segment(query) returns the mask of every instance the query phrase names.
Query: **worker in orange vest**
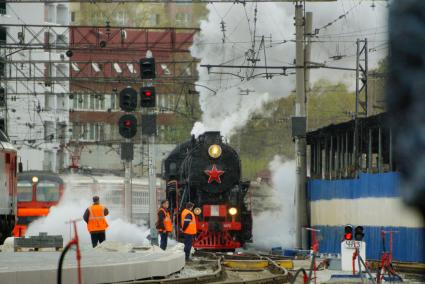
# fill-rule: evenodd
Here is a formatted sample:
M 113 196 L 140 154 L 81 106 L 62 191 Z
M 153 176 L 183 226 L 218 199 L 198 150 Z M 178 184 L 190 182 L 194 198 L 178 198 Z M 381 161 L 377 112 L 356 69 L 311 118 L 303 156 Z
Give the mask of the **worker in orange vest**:
M 98 243 L 102 243 L 106 238 L 105 232 L 108 226 L 105 216 L 107 216 L 109 213 L 108 209 L 99 203 L 99 196 L 93 196 L 93 205 L 87 208 L 84 214 L 83 219 L 87 224 L 87 228 L 90 234 L 93 248 L 97 246 Z
M 184 249 L 186 260 L 187 261 L 189 261 L 190 252 L 192 247 L 193 239 L 196 236 L 197 232 L 197 227 L 195 215 L 192 211 L 194 206 L 194 204 L 190 202 L 189 202 L 187 203 L 186 204 L 186 208 L 182 211 L 181 218 L 181 224 L 182 230 L 184 234 Z
M 172 231 L 172 223 L 169 211 L 168 212 L 169 204 L 168 200 L 164 200 L 161 202 L 161 206 L 158 212 L 158 219 L 156 227 L 161 237 L 160 246 L 161 250 L 166 250 L 167 244 L 168 236 Z

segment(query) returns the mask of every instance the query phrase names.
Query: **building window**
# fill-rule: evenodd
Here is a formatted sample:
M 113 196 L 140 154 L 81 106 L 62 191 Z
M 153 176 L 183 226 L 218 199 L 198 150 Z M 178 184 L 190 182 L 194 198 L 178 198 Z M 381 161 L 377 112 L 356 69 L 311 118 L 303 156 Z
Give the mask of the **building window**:
M 94 124 L 90 124 L 89 126 L 90 132 L 90 134 L 89 139 L 93 141 L 94 139 L 95 141 L 95 137 L 96 125 Z
M 3 1 L 1 2 L 0 3 L 0 14 L 2 15 L 6 15 L 7 11 L 6 10 L 6 3 L 7 2 Z
M 82 110 L 83 108 L 83 99 L 84 95 L 82 94 L 78 94 L 78 108 L 76 109 Z
M 110 106 L 111 110 L 114 110 L 116 107 L 116 99 L 117 99 L 115 94 L 111 94 L 111 102 Z
M 115 16 L 115 20 L 117 25 L 121 25 L 122 26 L 126 25 L 126 12 L 124 11 L 119 11 L 121 12 L 117 12 Z
M 97 25 L 95 24 L 100 24 L 100 23 L 104 24 L 105 22 L 106 17 L 104 16 L 102 12 L 95 12 L 92 14 L 91 21 L 92 19 L 92 24 Z
M 54 5 L 48 4 L 50 5 L 46 5 L 45 10 L 45 21 L 52 23 L 56 22 L 55 21 L 55 14 L 56 10 Z
M 68 77 L 68 68 L 66 64 L 57 64 L 56 67 L 56 75 L 59 77 Z
M 45 103 L 44 107 L 46 110 L 50 110 L 55 109 L 55 95 L 52 93 L 47 92 L 46 94 L 45 92 Z
M 67 41 L 67 36 L 64 34 L 58 34 L 56 40 L 56 46 L 59 47 L 67 47 L 68 44 L 67 43 L 68 39 Z
M 44 152 L 43 166 L 43 170 L 48 171 L 52 171 L 53 169 L 54 157 L 54 153 L 52 151 L 46 150 Z
M 94 95 L 90 95 L 90 110 L 94 110 L 95 108 L 95 101 L 96 99 Z
M 78 110 L 78 94 L 73 94 L 73 108 L 74 110 Z
M 47 122 L 44 122 L 44 137 L 47 141 L 48 140 L 51 138 L 55 138 L 50 136 L 53 135 L 54 135 L 56 131 L 55 132 L 54 122 L 49 121 L 45 121 Z
M 62 94 L 56 95 L 56 108 L 61 110 L 64 111 L 68 111 L 67 106 L 67 98 L 64 93 L 60 93 Z
M 6 28 L 0 27 L 0 44 L 6 44 L 7 32 Z
M 82 139 L 87 141 L 89 136 L 89 124 L 83 124 L 82 132 L 81 135 Z
M 104 125 L 100 123 L 88 123 L 82 124 L 74 123 L 73 126 L 72 130 L 72 134 L 73 140 L 77 140 L 78 139 L 84 141 L 102 141 L 106 138 L 105 137 Z
M 154 26 L 159 25 L 160 17 L 160 15 L 158 14 L 152 14 L 151 16 L 150 14 L 149 23 L 150 26 Z
M 68 23 L 68 8 L 64 5 L 57 5 L 57 13 L 56 22 L 59 24 L 63 25 L 67 25 Z
M 78 123 L 73 123 L 72 126 L 72 139 L 75 140 L 79 139 L 81 127 L 82 126 Z
M 76 13 L 77 12 L 73 11 L 71 13 L 71 22 L 75 22 L 76 18 Z
M 94 99 L 94 103 L 95 107 L 94 106 L 93 110 L 105 110 L 105 99 L 104 95 L 96 95 L 92 98 Z
M 190 24 L 191 22 L 191 17 L 192 15 L 188 13 L 177 13 L 176 16 L 176 24 L 181 25 L 185 25 L 185 26 Z
M 86 110 L 88 109 L 89 103 L 89 95 L 85 94 L 84 96 L 83 94 L 83 109 Z

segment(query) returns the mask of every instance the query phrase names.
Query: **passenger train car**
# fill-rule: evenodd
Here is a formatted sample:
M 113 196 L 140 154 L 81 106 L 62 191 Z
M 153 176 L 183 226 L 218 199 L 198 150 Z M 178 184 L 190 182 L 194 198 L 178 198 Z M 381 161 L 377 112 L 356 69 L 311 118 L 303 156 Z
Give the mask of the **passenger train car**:
M 16 176 L 17 170 L 17 154 L 16 150 L 10 142 L 7 136 L 0 130 L 0 203 L 0 244 L 3 244 L 4 240 L 11 235 L 15 222 L 17 206 L 16 199 L 17 192 L 16 187 L 17 180 Z
M 19 173 L 18 177 L 17 190 L 18 194 L 17 199 L 17 208 L 18 206 L 17 215 L 17 223 L 14 228 L 13 233 L 15 237 L 19 237 L 24 236 L 28 225 L 33 221 L 41 217 L 47 216 L 51 207 L 58 204 L 64 192 L 64 183 L 62 179 L 58 174 L 46 171 L 29 171 L 27 172 Z
M 90 204 L 92 195 L 99 195 L 101 203 L 108 207 L 112 217 L 125 217 L 124 204 L 125 197 L 124 184 L 124 178 L 117 176 L 75 175 L 64 175 L 62 176 L 66 183 L 65 190 L 70 192 L 69 198 L 80 199 L 84 197 Z M 131 183 L 132 191 L 132 222 L 138 225 L 143 225 L 147 223 L 149 219 L 149 184 L 147 178 L 133 178 Z M 158 181 L 157 187 L 159 190 L 160 184 Z M 157 192 L 157 196 L 159 196 L 159 192 Z

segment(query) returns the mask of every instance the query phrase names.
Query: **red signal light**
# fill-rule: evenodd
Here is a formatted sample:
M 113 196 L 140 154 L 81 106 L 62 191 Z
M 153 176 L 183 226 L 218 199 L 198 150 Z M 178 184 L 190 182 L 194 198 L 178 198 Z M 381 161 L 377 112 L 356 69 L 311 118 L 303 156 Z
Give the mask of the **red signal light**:
M 344 239 L 347 240 L 352 240 L 353 238 L 353 227 L 350 225 L 346 225 L 344 228 Z
M 152 94 L 153 93 L 149 90 L 146 90 L 144 93 L 146 97 L 150 97 Z
M 125 120 L 123 124 L 124 124 L 124 126 L 128 128 L 129 127 L 131 127 L 132 123 L 130 120 Z

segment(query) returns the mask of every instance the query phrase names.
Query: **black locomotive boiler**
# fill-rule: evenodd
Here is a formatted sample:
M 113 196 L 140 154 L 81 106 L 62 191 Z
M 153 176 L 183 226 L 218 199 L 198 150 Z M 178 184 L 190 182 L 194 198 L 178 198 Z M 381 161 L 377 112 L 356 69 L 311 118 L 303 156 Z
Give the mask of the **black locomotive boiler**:
M 233 250 L 252 240 L 252 216 L 246 196 L 249 188 L 249 182 L 241 182 L 241 163 L 238 153 L 229 145 L 224 142 L 219 132 L 205 132 L 196 139 L 192 136 L 192 139 L 177 146 L 163 162 L 163 178 L 166 182 L 166 196 L 170 203 L 170 207 L 174 215 L 174 220 L 176 228 L 180 226 L 180 214 L 186 203 L 190 201 L 195 204 L 194 212 L 197 219 L 197 225 L 198 233 L 193 245 L 197 249 L 226 250 Z M 179 233 L 177 229 L 177 237 L 179 237 Z

